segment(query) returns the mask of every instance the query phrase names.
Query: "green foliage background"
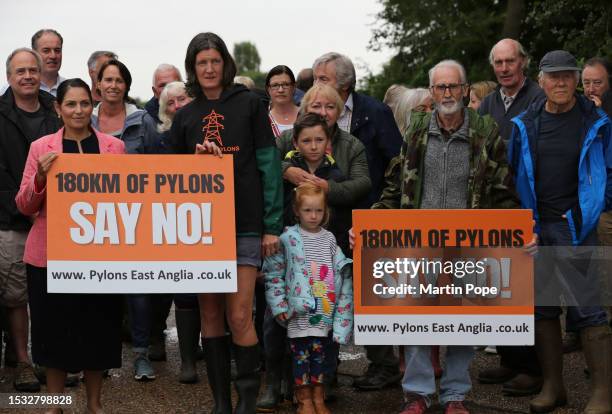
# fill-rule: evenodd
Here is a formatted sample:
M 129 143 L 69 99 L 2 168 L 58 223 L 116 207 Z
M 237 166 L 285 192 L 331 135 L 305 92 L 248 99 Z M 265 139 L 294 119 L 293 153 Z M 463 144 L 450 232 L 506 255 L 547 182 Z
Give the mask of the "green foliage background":
M 384 9 L 377 16 L 377 24 L 369 46 L 376 50 L 384 46 L 391 48 L 397 52 L 378 74 L 371 74 L 360 82 L 360 89 L 366 93 L 381 99 L 390 84 L 398 83 L 413 87 L 428 85 L 427 70 L 442 59 L 455 59 L 464 64 L 468 73 L 468 79 L 473 82 L 495 78 L 488 62 L 489 49 L 501 38 L 510 37 L 519 40 L 533 59 L 528 72 L 533 76 L 537 71 L 537 63 L 546 52 L 557 49 L 565 49 L 574 54 L 580 62 L 594 56 L 602 56 L 612 60 L 612 2 L 607 0 L 390 0 L 381 0 Z

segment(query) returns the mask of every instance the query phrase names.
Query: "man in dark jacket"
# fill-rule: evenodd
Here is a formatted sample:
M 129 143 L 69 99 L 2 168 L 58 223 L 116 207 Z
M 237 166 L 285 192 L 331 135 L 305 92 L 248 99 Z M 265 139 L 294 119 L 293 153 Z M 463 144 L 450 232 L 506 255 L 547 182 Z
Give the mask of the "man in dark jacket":
M 527 109 L 531 103 L 539 99 L 544 99 L 544 95 L 537 83 L 526 77 L 524 72 L 529 63 L 529 58 L 524 48 L 518 41 L 511 39 L 502 39 L 490 51 L 489 60 L 499 84 L 498 88 L 484 99 L 478 111 L 480 115 L 490 115 L 499 126 L 502 139 L 507 142 L 512 131 L 512 124 L 511 119 Z M 514 396 L 529 395 L 539 392 L 541 385 L 541 375 L 534 347 L 522 346 L 498 346 L 497 351 L 500 356 L 500 366 L 486 369 L 479 372 L 478 378 L 481 383 L 492 384 L 503 383 L 502 391 L 506 394 Z
M 155 121 L 159 124 L 161 123 L 159 116 L 159 98 L 165 86 L 169 83 L 176 81 L 183 81 L 179 70 L 175 66 L 165 63 L 161 63 L 156 69 L 153 75 L 153 80 L 152 89 L 154 96 L 146 103 L 144 108 Z
M 402 136 L 398 129 L 391 111 L 388 106 L 368 96 L 355 92 L 356 76 L 354 66 L 349 58 L 338 53 L 330 52 L 316 59 L 313 65 L 314 81 L 330 85 L 336 90 L 345 103 L 344 108 L 337 122 L 339 127 L 359 139 L 365 146 L 369 172 L 372 188 L 367 198 L 362 201 L 358 207 L 363 208 L 368 208 L 378 200 L 382 192 L 384 183 L 384 173 L 391 159 L 398 155 L 402 144 Z M 380 389 L 387 385 L 398 381 L 401 377 L 398 367 L 400 363 L 394 354 L 392 346 L 366 346 L 367 357 L 371 362 L 365 375 L 358 378 L 354 381 L 354 385 L 358 388 L 366 390 Z
M 29 326 L 27 305 L 28 301 L 25 265 L 22 260 L 26 238 L 31 224 L 29 218 L 19 213 L 16 206 L 15 198 L 20 186 L 30 144 L 40 137 L 57 131 L 60 125 L 53 108 L 53 96 L 40 90 L 40 79 L 42 64 L 40 55 L 31 49 L 21 48 L 12 52 L 7 59 L 7 78 L 10 86 L 0 99 L 0 304 L 6 308 L 10 333 L 16 351 L 18 364 L 15 373 L 14 386 L 19 391 L 37 391 L 41 388 L 30 364 L 27 351 Z
M 402 137 L 397 127 L 390 108 L 386 105 L 366 95 L 355 92 L 356 77 L 354 66 L 349 58 L 338 53 L 331 52 L 320 57 L 313 63 L 314 81 L 327 84 L 336 89 L 345 104 L 344 108 L 337 122 L 339 127 L 359 139 L 365 145 L 372 188 L 371 192 L 362 204 L 363 208 L 368 208 L 379 199 L 384 183 L 384 173 L 391 159 L 399 154 L 402 141 Z
M 512 129 L 511 119 L 521 113 L 533 102 L 544 97 L 541 89 L 536 83 L 525 76 L 525 71 L 529 63 L 529 57 L 521 44 L 514 39 L 502 39 L 490 51 L 489 60 L 499 84 L 496 90 L 483 99 L 478 111 L 480 115 L 489 115 L 493 117 L 499 126 L 502 139 L 507 142 L 510 136 Z
M 540 62 L 539 82 L 546 95 L 546 100 L 535 102 L 525 112 L 513 119 L 515 126 L 509 144 L 508 157 L 523 208 L 532 209 L 541 246 L 550 246 L 542 253 L 555 249 L 542 272 L 536 272 L 536 288 L 544 283 L 547 292 L 560 285 L 568 286 L 579 306 L 568 306 L 567 313 L 580 333 L 582 346 L 593 384 L 591 396 L 584 413 L 601 413 L 612 412 L 611 388 L 612 372 L 612 342 L 606 314 L 596 293 L 600 289 L 586 278 L 589 256 L 581 252 L 581 265 L 568 267 L 570 260 L 566 254 L 577 246 L 597 245 L 596 227 L 601 213 L 612 209 L 612 126 L 606 114 L 588 99 L 575 93 L 580 74 L 576 60 L 569 52 L 558 50 L 547 53 Z M 531 402 L 531 412 L 548 412 L 566 404 L 567 400 L 562 376 L 563 360 L 560 321 L 561 307 L 557 306 L 535 306 L 535 344 L 544 379 L 542 390 Z M 562 272 L 562 280 L 552 282 L 547 277 L 558 272 Z M 536 292 L 536 305 L 540 298 Z
M 165 340 L 164 330 L 166 329 L 166 322 L 172 303 L 173 294 L 165 295 L 149 295 L 150 302 L 147 302 L 150 307 L 151 326 L 150 341 L 149 358 L 154 361 L 162 361 L 166 360 Z M 162 63 L 155 70 L 153 76 L 152 91 L 154 95 L 145 105 L 145 109 L 150 116 L 155 120 L 157 124 L 161 123 L 159 116 L 159 99 L 162 91 L 167 84 L 176 81 L 182 81 L 182 77 L 178 68 L 170 64 Z M 143 300 L 143 304 L 147 301 Z

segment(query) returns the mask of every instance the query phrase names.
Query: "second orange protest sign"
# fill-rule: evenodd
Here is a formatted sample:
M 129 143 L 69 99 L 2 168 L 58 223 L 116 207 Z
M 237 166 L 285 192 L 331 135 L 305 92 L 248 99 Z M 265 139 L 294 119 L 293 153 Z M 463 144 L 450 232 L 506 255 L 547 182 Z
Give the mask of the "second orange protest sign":
M 521 345 L 533 343 L 533 260 L 523 247 L 533 239 L 531 211 L 526 210 L 357 210 L 352 213 L 356 240 L 354 256 L 355 318 L 355 337 L 358 344 Z

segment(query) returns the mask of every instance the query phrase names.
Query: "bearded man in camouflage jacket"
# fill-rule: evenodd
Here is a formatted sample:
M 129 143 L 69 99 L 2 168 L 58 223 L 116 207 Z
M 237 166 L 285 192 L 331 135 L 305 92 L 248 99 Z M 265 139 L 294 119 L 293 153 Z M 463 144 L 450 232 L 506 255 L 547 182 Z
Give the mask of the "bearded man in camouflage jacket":
M 437 109 L 432 113 L 412 112 L 411 123 L 405 136 L 400 155 L 393 160 L 386 174 L 386 186 L 379 201 L 371 208 L 468 209 L 493 208 L 517 208 L 519 203 L 514 191 L 506 157 L 506 148 L 495 122 L 489 115 L 482 117 L 470 109 L 464 108 L 462 99 L 466 92 L 466 77 L 464 67 L 456 61 L 446 60 L 439 63 L 429 71 L 430 89 Z M 436 393 L 434 371 L 430 362 L 430 346 L 405 346 L 406 369 L 402 384 L 405 394 L 405 403 L 400 414 L 422 414 L 431 403 L 430 397 Z M 445 414 L 469 414 L 462 402 L 471 387 L 469 368 L 474 352 L 472 346 L 449 346 L 446 355 L 446 365 L 441 381 L 440 402 L 445 408 Z

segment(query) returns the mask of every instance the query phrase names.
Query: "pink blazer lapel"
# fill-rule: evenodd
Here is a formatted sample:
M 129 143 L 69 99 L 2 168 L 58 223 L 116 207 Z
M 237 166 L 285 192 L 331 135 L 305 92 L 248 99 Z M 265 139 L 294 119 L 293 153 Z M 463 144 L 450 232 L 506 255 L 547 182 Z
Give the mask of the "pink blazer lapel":
M 63 127 L 55 133 L 51 137 L 47 142 L 48 150 L 59 153 L 63 152 L 62 139 L 63 139 L 64 127 Z M 108 153 L 114 153 L 113 148 L 113 140 L 104 134 L 93 128 L 93 130 L 99 142 L 100 152 L 101 154 Z
M 53 151 L 54 152 L 59 153 L 63 152 L 62 141 L 63 137 L 64 127 L 61 127 L 56 133 L 51 136 L 47 143 L 48 149 L 49 151 Z

